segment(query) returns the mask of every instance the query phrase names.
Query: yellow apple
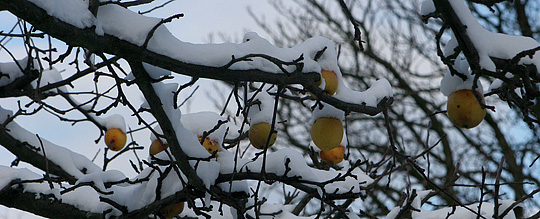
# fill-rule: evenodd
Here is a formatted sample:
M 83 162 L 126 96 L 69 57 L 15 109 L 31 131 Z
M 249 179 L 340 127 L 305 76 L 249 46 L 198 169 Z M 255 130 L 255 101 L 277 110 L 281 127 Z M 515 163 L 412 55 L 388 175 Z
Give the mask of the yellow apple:
M 167 144 L 164 145 L 164 148 L 163 146 L 158 140 L 154 140 L 151 144 L 150 147 L 149 152 L 151 155 L 155 155 L 159 153 L 168 148 L 169 145 Z
M 251 143 L 255 148 L 259 149 L 263 149 L 266 145 L 269 135 L 270 137 L 270 141 L 269 139 L 268 147 L 272 146 L 275 142 L 277 137 L 277 133 L 273 132 L 271 136 L 270 136 L 271 126 L 270 124 L 265 122 L 261 122 L 254 125 L 250 127 L 248 134 L 249 139 Z
M 121 130 L 117 128 L 111 128 L 106 131 L 104 140 L 106 145 L 111 150 L 115 151 L 119 151 L 124 148 L 127 138 L 126 134 Z
M 321 117 L 316 119 L 312 126 L 311 131 L 311 137 L 316 146 L 323 151 L 328 151 L 335 148 L 339 146 L 342 140 L 343 136 L 343 127 L 341 122 L 339 119 L 331 117 Z
M 216 151 L 220 151 L 220 149 L 219 145 L 217 141 L 211 140 L 207 137 L 206 137 L 202 145 L 206 148 L 209 153 L 212 154 Z M 198 137 L 200 143 L 202 136 L 201 136 Z
M 325 82 L 325 86 L 324 90 L 330 95 L 333 95 L 336 91 L 338 87 L 338 81 L 336 73 L 333 71 L 326 70 L 322 70 L 321 73 L 323 79 L 324 77 Z M 316 82 L 317 87 L 318 86 L 322 83 L 321 80 L 320 80 Z
M 161 210 L 162 215 L 164 215 L 166 219 L 171 219 L 183 212 L 184 206 L 184 202 L 179 202 L 179 203 L 169 206 Z
M 345 151 L 345 147 L 343 145 L 339 145 L 339 146 L 335 148 L 328 151 L 320 151 L 320 156 L 323 161 L 326 161 L 335 164 L 337 164 L 343 161 Z
M 447 111 L 449 118 L 453 124 L 461 128 L 465 128 L 469 129 L 475 127 L 480 124 L 483 120 L 486 114 L 486 110 L 482 108 L 475 96 L 472 90 L 465 89 L 463 90 L 459 90 L 454 92 L 449 96 L 447 104 Z M 482 103 L 485 103 L 482 95 L 480 95 Z

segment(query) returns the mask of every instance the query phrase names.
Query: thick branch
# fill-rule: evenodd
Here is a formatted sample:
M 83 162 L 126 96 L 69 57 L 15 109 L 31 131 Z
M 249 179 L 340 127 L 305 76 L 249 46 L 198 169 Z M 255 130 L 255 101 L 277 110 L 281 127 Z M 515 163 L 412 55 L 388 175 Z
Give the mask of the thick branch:
M 479 55 L 474 44 L 467 33 L 467 26 L 464 25 L 459 17 L 454 10 L 452 6 L 448 0 L 439 0 L 434 2 L 436 7 L 441 16 L 451 29 L 459 44 L 461 49 L 467 60 L 473 72 L 474 73 L 478 73 L 481 69 L 479 62 Z
M 243 70 L 233 70 L 221 67 L 213 67 L 187 63 L 148 50 L 128 42 L 106 34 L 102 36 L 96 34 L 94 28 L 81 29 L 59 20 L 47 14 L 47 12 L 33 4 L 25 0 L 18 1 L 0 0 L 0 5 L 2 5 L 15 15 L 25 20 L 44 32 L 65 42 L 71 46 L 78 46 L 86 48 L 94 52 L 102 52 L 116 55 L 128 60 L 148 63 L 177 73 L 194 77 L 207 78 L 231 82 L 248 81 L 254 81 L 285 85 L 288 84 L 302 84 L 306 89 L 315 94 L 323 101 L 347 112 L 351 111 L 375 115 L 382 111 L 380 107 L 371 107 L 364 105 L 346 103 L 323 93 L 319 88 L 314 85 L 315 80 L 319 80 L 320 74 L 315 72 L 300 74 L 278 74 L 266 72 L 257 69 Z M 378 105 L 383 105 L 389 101 L 385 99 Z
M 22 142 L 16 139 L 10 135 L 6 129 L 0 128 L 0 145 L 1 145 L 8 150 L 19 159 L 34 166 L 35 167 L 45 171 L 45 166 L 44 157 L 36 151 L 31 149 L 27 142 Z M 76 183 L 76 178 L 63 170 L 60 166 L 49 160 L 48 168 L 50 173 L 66 180 L 71 183 Z M 40 148 L 36 146 L 35 148 Z
M 53 218 L 93 218 L 100 219 L 105 217 L 101 214 L 83 211 L 72 205 L 51 200 L 48 196 L 41 196 L 40 198 L 36 198 L 36 193 L 24 192 L 24 189 L 20 186 L 7 186 L 0 191 L 0 204 L 8 207 L 12 207 L 39 215 L 44 217 Z M 16 184 L 15 180 L 10 184 Z
M 39 71 L 37 70 L 29 70 L 28 73 L 16 79 L 11 83 L 5 86 L 0 87 L 0 97 L 9 97 L 20 96 L 23 90 L 29 91 L 31 87 L 29 86 L 31 82 L 38 78 L 39 76 Z
M 143 63 L 130 61 L 130 66 L 134 75 L 136 78 L 136 83 L 150 106 L 152 114 L 158 122 L 163 132 L 163 134 L 166 138 L 172 153 L 176 160 L 181 171 L 187 176 L 189 184 L 204 191 L 204 185 L 201 179 L 197 175 L 195 171 L 189 163 L 189 158 L 182 149 L 173 126 L 164 109 L 159 97 L 156 93 L 151 83 L 151 78 L 145 70 L 142 64 Z
M 78 46 L 86 48 L 94 52 L 102 52 L 117 55 L 126 59 L 148 63 L 181 74 L 195 77 L 215 79 L 219 80 L 232 82 L 245 81 L 254 81 L 265 82 L 275 84 L 300 84 L 309 81 L 314 81 L 318 80 L 318 73 L 302 74 L 293 74 L 289 76 L 282 74 L 274 74 L 255 69 L 245 70 L 232 70 L 224 68 L 199 65 L 186 63 L 148 50 L 131 43 L 106 34 L 102 36 L 96 34 L 94 26 L 91 28 L 81 29 L 64 22 L 52 16 L 48 15 L 46 11 L 25 0 L 18 1 L 4 0 L 0 0 L 0 5 L 5 8 L 18 17 L 30 23 L 39 29 L 48 34 L 65 42 L 71 46 Z

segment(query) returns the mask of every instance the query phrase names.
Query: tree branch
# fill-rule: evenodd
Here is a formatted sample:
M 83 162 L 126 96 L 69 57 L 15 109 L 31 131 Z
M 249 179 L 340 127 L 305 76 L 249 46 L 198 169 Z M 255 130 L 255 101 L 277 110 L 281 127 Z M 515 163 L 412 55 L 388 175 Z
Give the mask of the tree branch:
M 94 28 L 81 29 L 64 22 L 52 16 L 48 15 L 46 11 L 26 0 L 16 1 L 4 0 L 0 0 L 0 4 L 5 8 L 18 17 L 30 23 L 39 29 L 48 34 L 65 42 L 71 46 L 78 46 L 86 48 L 95 53 L 102 52 L 119 56 L 134 61 L 144 62 L 156 66 L 181 74 L 196 77 L 214 79 L 231 82 L 248 81 L 252 81 L 265 82 L 275 84 L 300 84 L 309 81 L 315 81 L 319 79 L 319 74 L 315 72 L 303 74 L 294 74 L 290 76 L 283 74 L 270 73 L 255 69 L 245 70 L 232 70 L 219 67 L 213 67 L 195 64 L 186 63 L 148 50 L 144 48 L 131 43 L 106 34 L 102 36 L 96 34 Z
M 0 128 L 0 145 L 1 145 L 8 150 L 20 160 L 30 164 L 44 171 L 47 169 L 43 161 L 44 159 L 43 155 L 39 154 L 37 151 L 30 149 L 30 147 L 39 148 L 38 146 L 29 146 L 27 142 L 22 142 L 16 139 L 7 132 L 10 131 L 4 128 Z M 48 169 L 51 174 L 55 175 L 64 179 L 70 183 L 76 183 L 76 178 L 65 171 L 57 164 L 50 160 L 48 160 Z
M 16 186 L 20 180 L 15 180 L 10 182 L 11 186 L 7 186 L 0 190 L 0 204 L 7 207 L 11 207 L 30 212 L 44 217 L 55 218 L 91 218 L 100 219 L 105 217 L 101 214 L 85 211 L 83 211 L 72 205 L 53 200 L 51 200 L 48 196 L 42 195 L 38 198 L 36 198 L 37 193 L 25 192 L 23 186 Z

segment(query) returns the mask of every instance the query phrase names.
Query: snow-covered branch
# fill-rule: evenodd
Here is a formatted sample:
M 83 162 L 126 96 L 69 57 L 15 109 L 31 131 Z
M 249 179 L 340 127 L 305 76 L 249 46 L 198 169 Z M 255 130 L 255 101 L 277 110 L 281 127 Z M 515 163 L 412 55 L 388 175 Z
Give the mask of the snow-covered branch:
M 38 168 L 44 171 L 48 170 L 52 174 L 57 176 L 73 184 L 79 178 L 90 172 L 100 171 L 100 168 L 84 156 L 73 152 L 63 147 L 53 144 L 45 139 L 41 139 L 37 136 L 23 128 L 13 121 L 0 128 L 0 144 L 10 151 L 22 161 L 29 163 Z M 0 122 L 3 123 L 14 115 L 10 111 L 0 108 Z M 47 155 L 45 158 L 43 150 L 45 150 Z M 48 168 L 46 168 L 47 164 L 48 161 Z
M 452 31 L 451 38 L 444 49 L 438 51 L 442 61 L 448 66 L 452 76 L 458 74 L 465 82 L 468 77 L 473 77 L 475 82 L 473 86 L 477 88 L 476 82 L 481 77 L 496 78 L 485 95 L 498 94 L 501 99 L 518 108 L 524 117 L 524 121 L 528 123 L 530 128 L 534 127 L 533 123 L 540 123 L 532 108 L 534 104 L 532 101 L 540 96 L 536 83 L 540 83 L 540 55 L 538 54 L 540 43 L 531 37 L 510 35 L 499 33 L 493 33 L 483 27 L 464 4 L 463 0 L 443 0 L 437 1 L 425 0 L 422 6 L 421 13 L 426 21 L 430 16 L 440 15 L 444 23 L 437 38 L 437 44 L 446 27 L 450 27 Z M 471 68 L 472 75 L 464 76 L 465 70 L 457 70 L 461 57 L 465 57 L 467 66 Z M 498 2 L 492 1 L 480 1 L 480 3 L 490 6 Z M 483 105 L 487 108 L 491 107 Z
M 165 27 L 160 27 L 154 31 L 147 48 L 138 44 L 145 44 L 150 31 L 160 24 L 160 20 L 150 18 L 142 16 L 116 5 L 108 5 L 100 7 L 97 18 L 86 18 L 82 15 L 75 21 L 63 16 L 57 17 L 51 16 L 50 12 L 58 9 L 48 9 L 48 4 L 38 1 L 11 1 L 1 0 L 0 4 L 5 6 L 9 11 L 50 35 L 66 42 L 71 46 L 81 46 L 95 53 L 104 53 L 113 54 L 128 60 L 147 63 L 181 74 L 201 78 L 208 78 L 231 82 L 250 81 L 264 82 L 272 84 L 301 84 L 309 91 L 315 94 L 320 94 L 321 100 L 347 112 L 351 111 L 375 115 L 381 112 L 382 107 L 390 103 L 391 92 L 379 92 L 375 95 L 386 95 L 386 98 L 378 98 L 380 102 L 372 103 L 371 99 L 373 94 L 357 95 L 356 101 L 346 97 L 356 94 L 345 94 L 336 96 L 322 95 L 322 90 L 314 84 L 319 78 L 320 65 L 314 61 L 320 48 L 327 47 L 328 42 L 322 39 L 315 39 L 291 48 L 278 48 L 271 45 L 265 40 L 256 35 L 248 35 L 242 44 L 233 44 L 199 45 L 182 42 L 172 36 Z M 125 16 L 139 21 L 141 27 L 127 30 L 121 16 Z M 297 65 L 282 67 L 276 61 L 286 64 L 299 58 L 303 56 L 303 62 Z M 235 60 L 235 57 L 248 57 L 258 53 L 267 53 L 262 57 L 245 60 Z M 285 74 L 282 70 L 293 71 L 301 71 L 293 74 Z M 78 10 L 88 10 L 79 6 Z

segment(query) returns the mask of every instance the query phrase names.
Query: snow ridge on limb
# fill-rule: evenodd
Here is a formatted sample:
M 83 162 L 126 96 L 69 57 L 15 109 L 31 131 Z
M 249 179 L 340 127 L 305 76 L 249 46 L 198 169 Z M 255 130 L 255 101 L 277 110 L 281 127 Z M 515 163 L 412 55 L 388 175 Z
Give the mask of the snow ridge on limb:
M 464 81 L 471 77 L 460 73 L 454 69 L 454 59 L 462 54 L 467 60 L 471 69 L 473 79 L 476 83 L 480 76 L 485 77 L 495 78 L 492 88 L 485 96 L 496 94 L 510 105 L 519 108 L 524 120 L 532 130 L 540 121 L 535 115 L 537 111 L 532 100 L 540 97 L 535 84 L 540 82 L 540 55 L 536 53 L 540 52 L 540 43 L 528 36 L 518 36 L 499 33 L 493 33 L 484 28 L 472 14 L 469 8 L 465 5 L 463 0 L 440 0 L 436 1 L 426 0 L 423 5 L 421 12 L 425 20 L 438 15 L 445 23 L 437 34 L 438 54 L 443 62 L 448 66 L 452 75 L 457 75 Z M 452 31 L 451 38 L 446 48 L 440 49 L 440 40 L 448 26 Z M 494 109 L 494 107 L 485 105 L 486 108 Z M 498 3 L 494 1 L 486 6 Z M 433 13 L 432 3 L 436 7 Z M 501 81 L 506 83 L 501 86 Z
M 88 191 L 92 191 L 91 189 L 69 193 L 60 199 L 58 199 L 60 189 L 56 183 L 52 190 L 41 176 L 27 169 L 15 169 L 8 167 L 0 166 L 0 179 L 2 179 L 0 183 L 0 204 L 8 207 L 12 207 L 30 212 L 42 216 L 52 218 L 104 218 L 103 214 L 101 214 L 102 210 L 92 211 L 84 210 L 88 207 L 101 204 L 98 201 L 91 201 L 95 196 L 89 195 Z M 87 201 L 76 203 L 71 200 L 83 200 L 82 196 Z
M 502 59 L 509 60 L 519 56 L 521 52 L 538 48 L 540 43 L 530 37 L 524 36 L 519 36 L 497 33 L 493 33 L 483 27 L 464 4 L 463 0 L 446 0 L 434 2 L 435 7 L 439 8 L 444 20 L 448 22 L 453 32 L 451 41 L 457 41 L 462 51 L 467 58 L 474 72 L 481 70 L 485 70 L 495 72 L 497 67 L 494 59 Z M 520 56 L 517 64 L 531 64 L 536 66 L 540 71 L 540 56 Z M 423 5 L 429 5 L 433 4 L 433 0 L 426 0 Z M 421 10 L 423 16 L 428 16 L 427 12 L 432 13 L 430 9 L 425 12 Z M 445 56 L 451 56 L 455 54 L 448 54 L 447 50 Z
M 116 5 L 106 5 L 99 8 L 104 18 L 96 17 L 100 22 L 94 21 L 99 26 L 82 29 L 58 18 L 47 8 L 43 8 L 28 1 L 16 1 L 0 0 L 0 3 L 12 13 L 52 36 L 67 42 L 71 42 L 72 46 L 81 46 L 95 52 L 103 52 L 120 56 L 126 59 L 143 62 L 184 75 L 232 82 L 247 81 L 256 81 L 274 84 L 302 84 L 304 88 L 313 93 L 323 101 L 347 112 L 356 112 L 375 115 L 381 112 L 383 107 L 393 102 L 390 94 L 378 99 L 380 102 L 373 104 L 369 101 L 357 100 L 350 102 L 318 92 L 318 88 L 313 83 L 319 79 L 321 65 L 313 59 L 316 53 L 328 45 L 328 40 L 322 40 L 318 37 L 291 48 L 278 48 L 273 46 L 263 49 L 264 56 L 253 57 L 264 45 L 268 46 L 267 41 L 252 33 L 246 34 L 246 41 L 240 44 L 194 44 L 183 42 L 173 37 L 164 26 L 157 28 L 146 49 L 138 45 L 146 39 L 146 35 L 140 33 L 148 33 L 160 19 L 146 17 L 138 14 Z M 138 31 L 135 38 L 130 38 L 128 32 L 121 32 L 127 28 L 122 26 L 124 19 L 117 19 L 118 23 L 113 22 L 120 14 L 128 16 L 147 24 L 129 31 Z M 177 51 L 194 51 L 198 54 L 181 53 Z M 104 34 L 95 33 L 100 27 Z M 290 74 L 283 73 L 283 69 L 287 70 Z M 392 92 L 384 89 L 387 94 Z
M 316 55 L 324 48 L 332 48 L 326 39 L 314 38 L 294 48 L 276 48 L 253 33 L 246 34 L 245 40 L 242 44 L 212 45 L 182 45 L 188 47 L 187 51 L 202 51 L 211 52 L 217 48 L 225 48 L 226 56 L 215 57 L 219 62 L 213 59 L 206 64 L 200 57 L 193 62 L 175 58 L 173 54 L 167 54 L 167 48 L 159 49 L 160 42 L 165 45 L 177 39 L 159 41 L 170 35 L 164 27 L 155 28 L 155 33 L 148 45 L 141 48 L 139 39 L 149 39 L 148 34 L 134 34 L 132 38 L 122 38 L 126 32 L 117 28 L 119 23 L 108 23 L 108 16 L 114 17 L 114 11 L 126 18 L 134 17 L 138 19 L 142 17 L 115 5 L 106 5 L 96 12 L 99 26 L 80 29 L 53 19 L 48 21 L 46 16 L 43 20 L 34 20 L 39 27 L 55 29 L 50 35 L 64 37 L 69 42 L 86 47 L 99 53 L 112 51 L 119 56 L 125 55 L 135 73 L 136 82 L 149 103 L 151 112 L 157 119 L 171 148 L 178 167 L 171 165 L 171 176 L 177 176 L 175 185 L 183 185 L 179 181 L 187 181 L 191 185 L 189 195 L 204 197 L 225 197 L 213 184 L 218 176 L 218 164 L 211 158 L 200 156 L 186 149 L 197 143 L 195 136 L 179 139 L 189 135 L 180 122 L 181 113 L 171 106 L 171 93 L 177 89 L 177 84 L 152 83 L 153 75 L 147 75 L 148 67 L 143 66 L 143 62 L 163 69 L 184 71 L 186 75 L 203 76 L 230 81 L 260 81 L 278 84 L 313 84 L 321 68 L 332 69 L 340 75 L 336 59 L 333 49 L 320 56 Z M 130 186 L 131 181 L 122 182 L 122 176 L 113 172 L 96 172 L 81 177 L 76 186 L 83 188 L 93 187 L 95 193 L 99 193 L 99 201 L 104 202 L 114 207 L 114 215 L 130 213 L 154 200 L 166 195 L 151 186 L 153 178 L 140 177 L 149 181 L 143 183 L 137 182 L 137 186 Z M 330 200 L 351 197 L 347 191 L 353 191 L 353 197 L 361 196 L 360 185 L 363 181 L 354 180 L 353 173 L 345 172 L 341 176 L 334 174 L 322 174 L 328 172 L 307 171 L 305 161 L 301 155 L 280 151 L 275 154 L 269 155 L 269 159 L 290 159 L 291 165 L 304 167 L 305 171 L 287 170 L 286 165 L 268 165 L 269 171 L 275 170 L 274 174 L 281 174 L 292 179 L 300 176 L 306 179 L 302 183 L 319 187 L 315 189 L 305 186 L 314 194 L 318 194 L 320 199 Z M 391 102 L 391 88 L 387 80 L 379 80 L 365 94 L 366 98 L 358 96 L 350 101 L 342 98 L 344 86 L 340 86 L 340 91 L 337 96 L 318 94 L 322 98 L 331 101 L 346 112 L 356 111 L 371 114 L 376 114 Z M 146 203 L 131 203 L 123 194 L 140 192 Z M 3 6 L 23 5 L 27 1 L 6 3 L 0 0 Z M 146 26 L 154 28 L 157 23 L 151 20 Z M 311 175 L 324 176 L 323 179 L 309 178 Z M 184 201 L 184 197 L 178 196 L 173 201 Z M 46 14 L 56 16 L 50 9 L 46 9 Z M 22 12 L 12 9 L 22 17 L 35 15 L 20 15 Z M 321 90 L 317 87 L 313 87 L 313 94 Z M 177 191 L 183 188 L 179 186 L 169 191 Z M 360 93 L 351 92 L 348 98 Z M 34 7 L 38 14 L 44 11 Z M 63 28 L 48 26 L 57 24 Z M 236 202 L 226 203 L 233 207 Z M 82 37 L 75 41 L 72 37 Z M 239 54 L 230 51 L 237 49 Z M 280 156 L 287 153 L 290 157 Z M 264 173 L 256 174 L 259 178 Z M 329 200 L 327 204 L 334 206 Z M 80 190 L 74 187 L 73 191 Z
M 86 174 L 101 171 L 101 168 L 96 165 L 84 156 L 73 152 L 63 147 L 53 144 L 45 139 L 41 139 L 37 136 L 23 128 L 13 121 L 9 121 L 4 128 L 0 128 L 0 144 L 9 150 L 22 160 L 31 164 L 45 171 L 43 152 L 41 148 L 45 149 L 51 173 L 67 179 L 68 181 L 72 182 Z M 0 107 L 0 123 L 4 123 L 13 113 Z M 21 151 L 20 147 L 28 147 Z

